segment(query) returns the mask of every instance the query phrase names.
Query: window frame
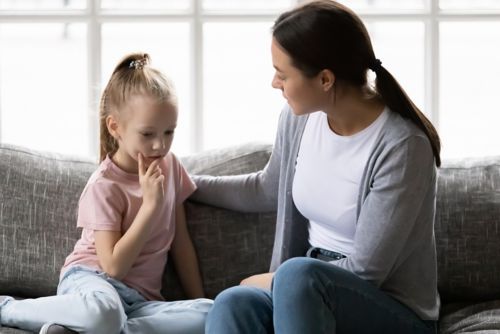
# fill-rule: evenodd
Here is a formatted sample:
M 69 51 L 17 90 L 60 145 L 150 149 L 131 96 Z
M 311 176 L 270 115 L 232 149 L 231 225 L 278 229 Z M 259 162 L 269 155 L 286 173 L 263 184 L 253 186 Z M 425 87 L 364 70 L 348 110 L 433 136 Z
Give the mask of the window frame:
M 184 11 L 163 12 L 153 11 L 129 11 L 100 9 L 100 0 L 86 0 L 87 6 L 84 10 L 41 10 L 35 11 L 13 10 L 0 10 L 0 23 L 31 23 L 35 22 L 66 23 L 85 23 L 87 27 L 87 38 L 88 78 L 87 91 L 89 112 L 87 116 L 90 131 L 89 150 L 93 156 L 97 156 L 99 129 L 98 113 L 94 110 L 100 98 L 100 92 L 94 88 L 101 86 L 101 47 L 102 41 L 101 30 L 102 24 L 112 22 L 186 22 L 191 26 L 190 44 L 192 53 L 189 60 L 191 71 L 191 87 L 189 95 L 191 99 L 191 130 L 189 148 L 192 153 L 203 150 L 204 125 L 203 116 L 204 93 L 203 80 L 203 25 L 208 22 L 273 21 L 279 13 L 275 12 L 257 11 L 250 13 L 246 10 L 217 12 L 202 10 L 202 0 L 190 0 L 190 6 Z M 439 130 L 440 76 L 440 35 L 439 26 L 441 22 L 458 21 L 500 21 L 500 10 L 443 10 L 439 8 L 439 0 L 427 0 L 424 9 L 411 11 L 405 10 L 355 10 L 365 22 L 385 22 L 390 21 L 421 22 L 425 25 L 424 38 L 425 51 L 424 62 L 424 104 L 423 109 Z M 292 5 L 304 2 L 304 0 L 294 0 Z M 2 112 L 0 103 L 0 125 L 2 124 Z M 0 126 L 0 141 L 2 137 Z

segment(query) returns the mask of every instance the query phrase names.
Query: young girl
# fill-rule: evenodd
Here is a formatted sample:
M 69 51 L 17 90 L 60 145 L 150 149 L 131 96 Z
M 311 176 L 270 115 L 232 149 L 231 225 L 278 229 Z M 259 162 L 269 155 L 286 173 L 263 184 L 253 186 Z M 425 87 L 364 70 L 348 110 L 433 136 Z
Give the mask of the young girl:
M 101 164 L 90 178 L 80 198 L 77 226 L 83 228 L 81 237 L 62 268 L 57 296 L 18 301 L 9 298 L 0 303 L 0 324 L 45 333 L 60 325 L 78 332 L 97 334 L 124 333 L 203 333 L 206 315 L 213 302 L 203 298 L 203 289 L 194 248 L 187 230 L 183 202 L 196 188 L 177 157 L 169 152 L 177 123 L 177 102 L 169 81 L 157 70 L 149 67 L 150 58 L 146 53 L 128 55 L 116 67 L 102 95 L 100 110 L 101 143 L 100 152 Z M 172 256 L 179 276 L 188 297 L 199 299 L 166 303 L 160 293 L 163 271 L 167 260 L 167 251 Z
M 242 176 L 194 178 L 198 187 L 195 198 L 202 202 L 242 211 L 266 211 L 277 209 L 276 233 L 270 272 L 245 279 L 242 286 L 234 287 L 219 294 L 208 317 L 206 330 L 207 334 L 280 333 L 292 334 L 313 333 L 435 333 L 440 304 L 437 288 L 436 253 L 433 227 L 436 195 L 436 168 L 440 163 L 440 141 L 436 130 L 405 93 L 391 74 L 375 56 L 367 30 L 359 17 L 348 8 L 332 0 L 310 1 L 279 16 L 272 30 L 271 56 L 276 73 L 271 86 L 282 91 L 287 103 L 281 115 L 275 145 L 269 162 L 262 171 Z M 376 74 L 374 87 L 367 80 L 368 69 Z

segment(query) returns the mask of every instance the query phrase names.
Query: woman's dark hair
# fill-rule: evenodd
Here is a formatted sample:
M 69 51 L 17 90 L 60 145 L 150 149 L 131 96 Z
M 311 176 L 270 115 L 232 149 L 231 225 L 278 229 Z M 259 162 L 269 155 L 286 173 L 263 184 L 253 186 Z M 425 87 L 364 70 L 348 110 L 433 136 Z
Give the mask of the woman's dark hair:
M 330 69 L 335 75 L 337 83 L 343 83 L 358 87 L 367 87 L 367 70 L 371 69 L 376 72 L 375 91 L 391 110 L 412 121 L 426 134 L 430 141 L 437 166 L 441 165 L 440 152 L 440 141 L 438 133 L 432 124 L 413 102 L 392 75 L 382 66 L 380 61 L 375 57 L 370 38 L 365 26 L 359 17 L 348 8 L 334 1 L 328 0 L 319 0 L 305 4 L 280 15 L 273 26 L 273 36 L 276 41 L 291 57 L 294 65 L 308 77 L 315 77 L 321 70 Z

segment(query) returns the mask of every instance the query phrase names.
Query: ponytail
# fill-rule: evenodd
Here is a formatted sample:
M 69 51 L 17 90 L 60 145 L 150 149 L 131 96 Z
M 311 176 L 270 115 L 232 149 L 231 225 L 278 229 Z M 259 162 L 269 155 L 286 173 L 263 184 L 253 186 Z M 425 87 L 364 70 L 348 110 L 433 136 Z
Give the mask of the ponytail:
M 440 168 L 441 162 L 440 154 L 441 146 L 440 139 L 437 131 L 430 121 L 419 109 L 408 96 L 404 90 L 390 72 L 383 67 L 378 59 L 375 59 L 374 64 L 371 68 L 376 74 L 375 89 L 389 109 L 400 114 L 403 117 L 409 119 L 421 129 L 426 135 L 430 142 L 435 160 L 436 166 Z
M 100 137 L 100 149 L 99 162 L 103 162 L 108 154 L 112 155 L 116 152 L 118 148 L 118 144 L 116 140 L 109 132 L 107 128 L 106 119 L 109 114 L 106 110 L 106 88 L 101 96 L 99 117 Z

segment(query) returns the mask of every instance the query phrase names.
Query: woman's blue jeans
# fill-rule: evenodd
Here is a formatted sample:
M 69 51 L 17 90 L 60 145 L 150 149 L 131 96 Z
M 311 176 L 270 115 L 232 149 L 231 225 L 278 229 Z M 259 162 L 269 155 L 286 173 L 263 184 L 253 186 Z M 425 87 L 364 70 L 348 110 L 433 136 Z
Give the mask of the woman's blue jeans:
M 358 334 L 369 333 L 382 333 L 427 334 L 436 332 L 436 325 L 434 321 L 423 321 L 413 311 L 380 290 L 372 284 L 347 271 L 326 262 L 309 258 L 294 258 L 282 264 L 274 276 L 272 292 L 248 286 L 237 286 L 224 291 L 216 297 L 214 305 L 207 318 L 206 334 L 267 334 L 271 333 L 288 334 L 354 333 Z

